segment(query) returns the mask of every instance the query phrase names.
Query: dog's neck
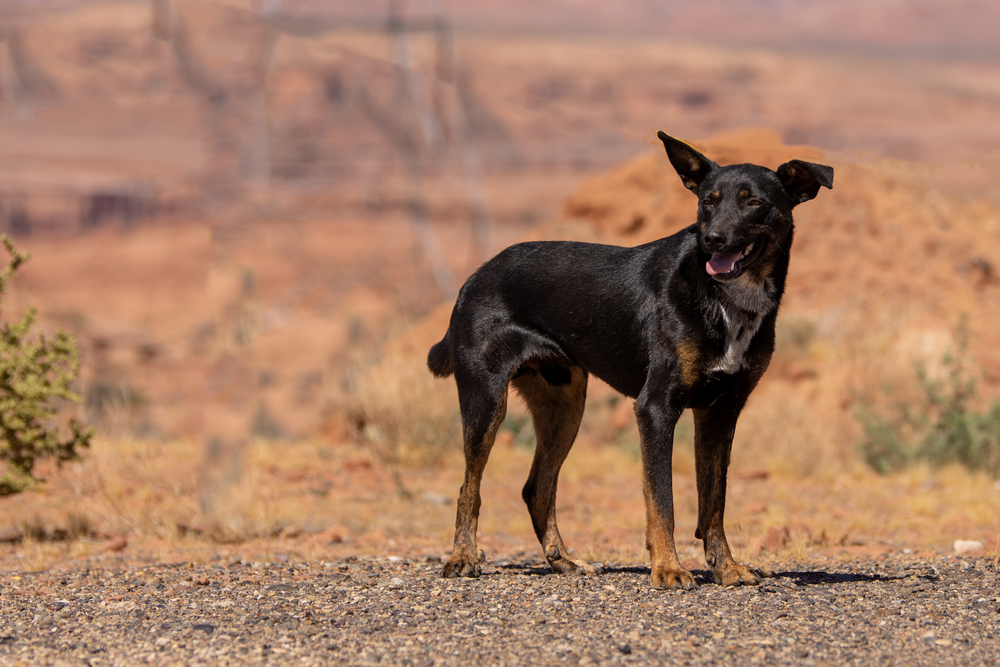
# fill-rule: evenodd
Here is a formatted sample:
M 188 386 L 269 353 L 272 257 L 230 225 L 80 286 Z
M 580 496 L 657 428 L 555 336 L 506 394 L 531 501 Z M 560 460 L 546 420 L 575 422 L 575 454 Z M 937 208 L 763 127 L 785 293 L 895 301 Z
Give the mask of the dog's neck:
M 772 278 L 768 277 L 761 283 L 755 282 L 748 276 L 742 276 L 735 280 L 719 285 L 722 296 L 721 302 L 723 308 L 735 309 L 753 317 L 752 313 L 759 317 L 765 315 L 775 308 L 777 301 L 776 287 Z
M 747 351 L 762 322 L 767 314 L 775 309 L 778 299 L 774 282 L 769 278 L 762 283 L 756 283 L 745 276 L 718 286 L 721 298 L 718 303 L 719 313 L 726 329 L 726 340 L 723 354 L 710 370 L 714 372 L 734 373 L 743 367 Z

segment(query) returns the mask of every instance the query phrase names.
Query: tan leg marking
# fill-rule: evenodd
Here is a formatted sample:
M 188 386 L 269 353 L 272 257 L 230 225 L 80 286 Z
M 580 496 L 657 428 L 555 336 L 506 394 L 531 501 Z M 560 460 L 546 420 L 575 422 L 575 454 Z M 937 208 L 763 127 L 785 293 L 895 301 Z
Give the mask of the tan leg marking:
M 537 443 L 530 473 L 522 494 L 529 511 L 534 529 L 547 560 L 554 571 L 563 574 L 592 574 L 600 571 L 599 567 L 583 561 L 570 559 L 558 528 L 556 516 L 556 500 L 558 476 L 562 465 L 575 440 L 584 411 L 587 381 L 586 372 L 574 366 L 570 371 L 571 383 L 561 386 L 552 386 L 536 371 L 526 373 L 513 381 L 514 386 L 525 401 L 532 417 Z

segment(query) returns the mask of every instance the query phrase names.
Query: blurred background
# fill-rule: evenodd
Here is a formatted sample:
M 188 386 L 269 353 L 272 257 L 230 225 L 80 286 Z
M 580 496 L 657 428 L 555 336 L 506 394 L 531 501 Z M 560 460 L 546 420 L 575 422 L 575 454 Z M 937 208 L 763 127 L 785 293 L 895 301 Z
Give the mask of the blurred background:
M 210 517 L 243 474 L 246 442 L 355 444 L 402 471 L 459 448 L 452 383 L 434 382 L 423 368 L 426 351 L 446 330 L 449 305 L 462 281 L 487 257 L 524 238 L 574 238 L 633 245 L 676 231 L 693 220 L 695 205 L 661 155 L 657 129 L 696 143 L 717 161 L 755 161 L 773 167 L 794 156 L 835 165 L 835 188 L 800 209 L 778 358 L 740 425 L 750 433 L 733 466 L 762 462 L 800 474 L 855 465 L 860 443 L 879 450 L 870 430 L 892 420 L 903 438 L 920 427 L 893 412 L 901 398 L 924 401 L 919 376 L 947 383 L 957 358 L 978 389 L 967 409 L 986 413 L 1000 386 L 1000 245 L 1000 42 L 1000 6 L 988 0 L 766 0 L 623 0 L 503 0 L 0 0 L 0 228 L 31 254 L 5 306 L 5 319 L 36 306 L 44 329 L 73 331 L 82 351 L 80 414 L 99 431 L 96 443 L 140 441 L 164 448 L 197 441 L 197 514 Z M 581 437 L 635 449 L 630 404 L 592 383 L 594 420 Z M 512 408 L 508 440 L 531 440 L 519 408 Z

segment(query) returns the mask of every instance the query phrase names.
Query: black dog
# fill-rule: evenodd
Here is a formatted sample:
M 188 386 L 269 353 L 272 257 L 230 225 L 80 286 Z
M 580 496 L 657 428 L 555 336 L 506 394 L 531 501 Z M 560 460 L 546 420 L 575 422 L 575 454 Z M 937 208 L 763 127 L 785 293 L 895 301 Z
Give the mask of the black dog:
M 437 377 L 456 376 L 463 425 L 466 472 L 458 501 L 454 553 L 443 569 L 443 576 L 479 576 L 485 558 L 476 541 L 482 475 L 498 428 L 505 416 L 509 384 L 524 398 L 533 420 L 537 442 L 532 468 L 522 494 L 549 564 L 558 573 L 597 573 L 594 565 L 569 559 L 556 522 L 555 502 L 558 472 L 576 437 L 584 409 L 588 373 L 592 373 L 626 396 L 633 397 L 640 436 L 652 585 L 692 589 L 694 577 L 680 565 L 675 548 L 671 466 L 674 427 L 685 407 L 694 410 L 696 469 L 699 506 L 696 536 L 704 541 L 705 557 L 719 585 L 754 584 L 765 574 L 734 562 L 723 528 L 727 469 L 738 416 L 773 355 L 777 309 L 784 289 L 793 234 L 792 207 L 815 197 L 821 186 L 832 188 L 833 168 L 792 159 L 776 171 L 750 164 L 719 166 L 686 144 L 661 132 L 657 133 L 684 185 L 700 198 L 696 224 L 666 238 L 633 248 L 571 242 L 532 242 L 513 245 L 482 266 L 461 289 L 444 339 L 429 350 L 428 366 Z

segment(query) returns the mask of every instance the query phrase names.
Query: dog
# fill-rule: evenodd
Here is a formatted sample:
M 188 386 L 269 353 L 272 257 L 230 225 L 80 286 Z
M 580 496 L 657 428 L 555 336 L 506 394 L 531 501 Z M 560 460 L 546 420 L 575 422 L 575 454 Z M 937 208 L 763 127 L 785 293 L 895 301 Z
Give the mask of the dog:
M 793 159 L 774 170 L 751 164 L 720 166 L 684 142 L 658 131 L 671 165 L 699 201 L 696 223 L 670 236 L 633 248 L 577 242 L 528 242 L 511 246 L 480 267 L 461 288 L 444 338 L 429 350 L 428 367 L 439 379 L 454 374 L 460 402 L 466 469 L 458 500 L 453 553 L 442 569 L 443 577 L 478 577 L 486 555 L 476 547 L 481 478 L 498 429 L 505 416 L 509 385 L 524 399 L 533 421 L 537 443 L 528 479 L 521 492 L 550 569 L 563 574 L 599 573 L 599 566 L 569 558 L 555 518 L 558 473 L 575 440 L 584 410 L 589 373 L 635 401 L 634 409 L 640 433 L 643 487 L 646 510 L 646 546 L 650 555 L 653 587 L 693 589 L 696 581 L 680 564 L 673 537 L 672 457 L 674 428 L 684 409 L 694 411 L 698 512 L 696 538 L 703 540 L 706 561 L 719 585 L 755 585 L 768 573 L 735 562 L 723 528 L 728 464 L 738 415 L 769 364 L 774 349 L 776 316 L 786 281 L 793 230 L 792 208 L 816 197 L 821 187 L 832 188 L 833 168 Z

